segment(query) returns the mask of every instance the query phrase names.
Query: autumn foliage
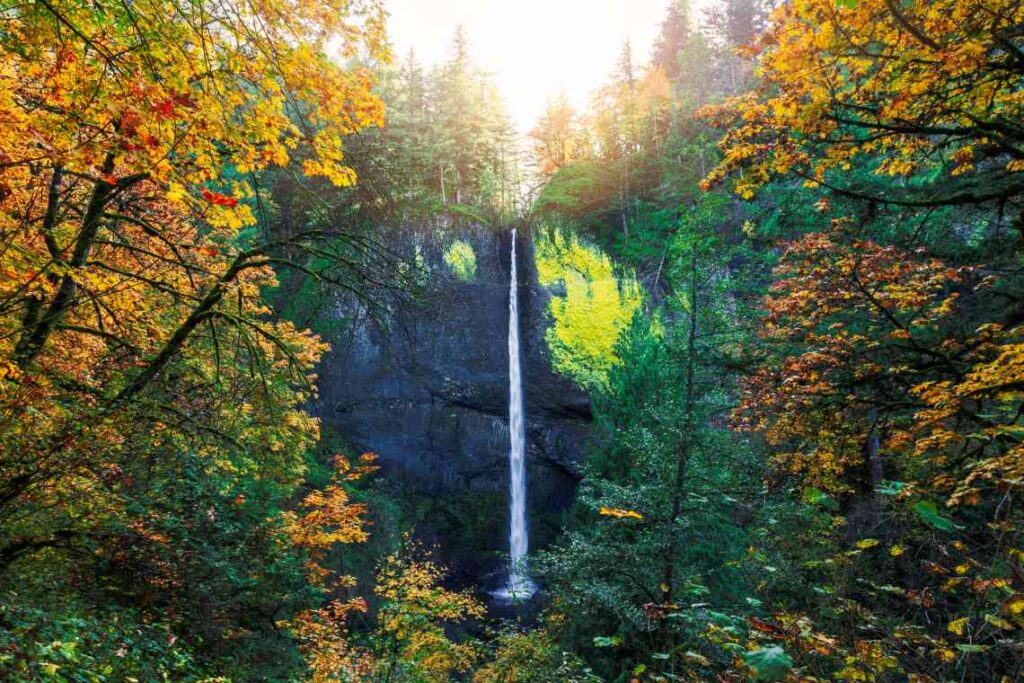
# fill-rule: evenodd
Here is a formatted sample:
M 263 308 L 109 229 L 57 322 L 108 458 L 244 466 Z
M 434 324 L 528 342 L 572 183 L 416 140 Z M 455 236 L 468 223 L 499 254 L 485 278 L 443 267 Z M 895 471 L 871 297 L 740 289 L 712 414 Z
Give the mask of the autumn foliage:
M 0 117 L 4 120 L 0 167 L 0 304 L 1 506 L 21 511 L 0 552 L 4 564 L 38 547 L 69 542 L 119 511 L 103 488 L 132 489 L 125 463 L 139 457 L 166 458 L 177 448 L 198 449 L 213 465 L 242 473 L 275 458 L 282 473 L 294 470 L 292 458 L 316 438 L 316 424 L 298 406 L 310 396 L 311 369 L 326 348 L 316 337 L 270 315 L 261 291 L 275 282 L 275 254 L 258 240 L 240 238 L 240 231 L 255 224 L 253 172 L 295 163 L 340 185 L 355 180 L 342 159 L 343 137 L 381 121 L 382 107 L 367 71 L 340 69 L 326 53 L 332 35 L 343 54 L 384 54 L 381 10 L 375 3 L 263 2 L 242 10 L 234 3 L 193 4 L 47 3 L 24 5 L 4 12 L 0 34 Z M 82 510 L 81 500 L 104 501 Z
M 904 451 L 914 442 L 914 409 L 905 399 L 925 378 L 951 369 L 941 364 L 956 353 L 954 344 L 942 338 L 939 328 L 956 312 L 956 303 L 967 273 L 948 267 L 938 260 L 865 241 L 844 242 L 841 232 L 809 235 L 788 246 L 781 259 L 768 297 L 761 336 L 774 347 L 793 351 L 768 362 L 747 382 L 744 402 L 737 408 L 737 421 L 742 428 L 760 431 L 779 452 L 777 458 L 787 472 L 805 477 L 812 484 L 834 492 L 860 487 L 870 490 L 886 479 L 881 452 Z M 879 442 L 872 452 L 866 447 L 873 439 Z
M 734 189 L 747 199 L 771 179 L 787 173 L 858 196 L 915 205 L 1006 200 L 1022 191 L 1022 134 L 1017 124 L 1024 106 L 1018 85 L 1024 68 L 1018 27 L 1024 22 L 1024 6 L 1015 0 L 961 0 L 897 2 L 890 0 L 798 0 L 778 5 L 768 29 L 750 48 L 757 57 L 762 81 L 758 91 L 706 109 L 707 116 L 727 130 L 722 139 L 723 161 L 704 180 L 707 188 L 742 170 Z M 877 177 L 903 177 L 914 181 L 881 193 L 878 183 L 852 184 L 843 175 L 855 165 L 866 164 Z
M 523 190 L 515 134 L 491 80 L 473 65 L 467 33 L 457 30 L 448 61 L 426 74 L 413 55 L 391 70 L 384 0 L 43 0 L 0 8 L 0 678 L 15 680 L 308 680 L 314 683 L 595 683 L 740 682 L 1011 683 L 1024 675 L 1024 90 L 1024 2 L 1010 0 L 716 0 L 700 18 L 686 1 L 672 0 L 648 63 L 626 42 L 611 76 L 583 113 L 556 98 L 528 135 L 541 188 Z M 330 356 L 319 331 L 336 329 L 348 300 L 385 329 L 416 287 L 469 286 L 494 256 L 459 237 L 463 222 L 504 224 L 512 214 L 541 225 L 522 226 L 549 315 L 545 340 L 552 367 L 591 399 L 531 396 L 542 407 L 530 424 L 531 459 L 579 436 L 579 462 L 557 462 L 558 481 L 576 479 L 575 509 L 558 494 L 529 508 L 539 539 L 528 566 L 540 590 L 530 605 L 503 605 L 518 620 L 496 626 L 464 573 L 451 573 L 419 536 L 470 543 L 473 569 L 500 565 L 480 510 L 503 517 L 491 482 L 441 498 L 377 476 L 376 455 L 349 456 L 351 435 L 322 427 L 311 411 L 349 408 L 318 405 L 317 366 Z M 375 236 L 394 225 L 416 225 L 412 239 Z M 431 279 L 434 264 L 459 276 Z
M 814 669 L 811 654 L 845 657 L 846 666 L 832 674 L 841 680 L 882 680 L 897 674 L 916 681 L 946 680 L 959 670 L 979 680 L 1011 680 L 1019 643 L 1008 635 L 1020 628 L 1021 581 L 1019 516 L 1013 509 L 1021 487 L 1021 318 L 1017 307 L 1019 240 L 1002 232 L 1004 214 L 1018 215 L 1022 193 L 1020 131 L 1012 122 L 1020 113 L 1022 5 L 1016 2 L 810 2 L 785 3 L 775 10 L 769 28 L 751 48 L 764 78 L 758 90 L 705 109 L 704 116 L 727 129 L 721 141 L 723 159 L 703 182 L 708 189 L 731 178 L 734 191 L 748 200 L 775 181 L 794 177 L 820 196 L 813 210 L 831 223 L 828 229 L 801 235 L 783 245 L 763 307 L 756 368 L 741 384 L 741 401 L 732 414 L 734 427 L 763 436 L 774 458 L 768 485 L 795 488 L 802 500 L 830 519 L 837 552 L 808 566 L 837 582 L 870 565 L 871 576 L 860 581 L 872 598 L 839 600 L 835 605 L 869 625 L 885 623 L 891 636 L 819 632 L 811 615 L 778 612 L 771 621 L 752 625 L 767 638 L 804 653 L 794 666 Z M 941 207 L 961 207 L 954 221 L 976 220 L 973 206 L 995 206 L 978 233 L 988 247 L 984 260 L 921 234 L 948 217 L 934 213 Z M 917 231 L 887 230 L 873 223 L 879 205 L 895 207 L 888 220 L 920 223 Z M 885 609 L 884 591 L 908 610 L 898 614 Z M 916 662 L 909 652 L 915 648 L 930 660 Z M 889 560 L 868 559 L 886 547 Z M 884 571 L 892 583 L 883 584 L 874 577 Z
M 165 594 L 165 617 L 174 624 L 182 618 L 193 557 L 179 547 L 203 520 L 237 530 L 226 521 L 246 514 L 250 482 L 261 481 L 263 501 L 287 495 L 303 479 L 306 452 L 317 442 L 318 424 L 304 409 L 313 392 L 313 368 L 327 347 L 316 336 L 276 316 L 264 296 L 294 254 L 304 258 L 325 239 L 311 231 L 279 239 L 258 230 L 259 174 L 284 167 L 343 187 L 355 181 L 344 159 L 345 138 L 383 120 L 383 104 L 372 89 L 374 78 L 365 68 L 339 66 L 338 58 L 386 58 L 382 10 L 377 2 L 285 1 L 253 3 L 43 2 L 4 7 L 0 20 L 0 370 L 0 570 L 53 549 L 86 556 L 145 595 Z M 204 513 L 167 495 L 197 471 L 220 490 L 188 494 L 210 500 Z M 344 535 L 342 511 L 349 509 L 353 525 L 360 508 L 347 508 L 338 490 L 327 491 L 337 541 Z M 244 542 L 264 548 L 275 521 L 249 522 Z M 231 621 L 225 609 L 205 601 L 215 620 Z

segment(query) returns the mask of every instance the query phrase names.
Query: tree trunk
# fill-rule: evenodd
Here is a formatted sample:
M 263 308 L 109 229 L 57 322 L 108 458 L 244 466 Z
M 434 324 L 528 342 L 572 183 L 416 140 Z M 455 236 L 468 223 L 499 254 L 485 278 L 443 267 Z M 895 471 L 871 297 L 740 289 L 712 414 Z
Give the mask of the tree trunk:
M 677 457 L 671 501 L 671 509 L 669 537 L 669 546 L 666 554 L 662 577 L 662 601 L 664 605 L 670 604 L 673 596 L 673 585 L 675 578 L 675 556 L 678 549 L 678 542 L 675 529 L 676 521 L 681 513 L 687 467 L 694 432 L 696 428 L 695 420 L 694 391 L 696 333 L 698 324 L 697 259 L 697 250 L 694 246 L 691 259 L 689 328 L 688 332 L 684 395 L 684 434 L 680 442 Z
M 880 439 L 878 431 L 878 418 L 876 410 L 871 410 L 871 425 L 865 446 L 865 452 L 868 470 L 872 491 L 876 491 L 884 480 L 884 464 L 882 456 L 880 452 Z
M 99 230 L 104 210 L 116 193 L 143 179 L 145 175 L 126 178 L 114 184 L 101 179 L 95 183 L 92 196 L 85 211 L 71 257 L 67 263 L 70 271 L 61 278 L 56 294 L 44 313 L 35 320 L 30 320 L 27 313 L 22 333 L 14 352 L 19 368 L 24 370 L 29 367 L 44 347 L 53 329 L 63 318 L 73 305 L 78 288 L 73 272 L 85 265 Z M 101 170 L 105 177 L 114 171 L 114 154 L 107 155 Z M 55 202 L 58 188 L 51 182 L 50 196 Z M 57 247 L 51 236 L 47 244 L 51 250 Z M 50 221 L 55 220 L 55 209 Z M 56 182 L 60 182 L 55 172 Z
M 439 172 L 440 193 L 441 203 L 443 207 L 447 205 L 446 197 L 446 193 L 444 172 L 444 168 L 443 163 L 439 160 L 438 164 Z

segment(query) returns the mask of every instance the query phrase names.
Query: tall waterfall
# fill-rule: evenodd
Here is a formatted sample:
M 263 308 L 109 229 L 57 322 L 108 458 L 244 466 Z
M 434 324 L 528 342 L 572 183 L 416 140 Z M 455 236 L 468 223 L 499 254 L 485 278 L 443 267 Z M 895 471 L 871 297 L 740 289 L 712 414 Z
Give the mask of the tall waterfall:
M 526 514 L 525 430 L 520 361 L 516 237 L 516 229 L 512 233 L 508 339 L 510 388 L 509 392 L 510 470 L 510 564 L 508 585 L 498 592 L 499 596 L 514 600 L 528 599 L 537 589 L 526 572 L 526 562 L 528 550 L 528 535 Z

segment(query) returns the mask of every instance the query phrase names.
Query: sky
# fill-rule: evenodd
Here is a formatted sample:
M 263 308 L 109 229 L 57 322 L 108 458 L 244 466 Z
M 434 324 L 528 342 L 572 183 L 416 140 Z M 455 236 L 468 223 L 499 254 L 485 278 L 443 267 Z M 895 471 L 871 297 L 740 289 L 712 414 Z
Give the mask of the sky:
M 631 40 L 635 59 L 638 63 L 646 62 L 669 0 L 384 0 L 390 12 L 389 32 L 397 58 L 403 58 L 412 47 L 423 65 L 431 65 L 446 59 L 452 34 L 461 22 L 469 37 L 474 62 L 491 74 L 504 97 L 510 114 L 521 132 L 529 131 L 543 111 L 548 99 L 564 93 L 578 110 L 585 109 L 591 92 L 604 83 L 613 70 L 625 39 Z

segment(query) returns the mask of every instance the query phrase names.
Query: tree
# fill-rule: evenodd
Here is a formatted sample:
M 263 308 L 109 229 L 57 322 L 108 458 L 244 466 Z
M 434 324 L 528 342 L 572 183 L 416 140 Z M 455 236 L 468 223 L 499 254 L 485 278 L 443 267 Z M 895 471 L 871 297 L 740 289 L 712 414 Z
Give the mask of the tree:
M 679 78 L 681 74 L 680 59 L 681 54 L 686 48 L 691 35 L 691 25 L 690 9 L 688 0 L 673 0 L 669 5 L 661 25 L 660 33 L 655 43 L 651 62 L 662 69 L 668 78 L 673 81 Z
M 366 540 L 365 522 L 366 506 L 351 501 L 346 484 L 364 477 L 375 469 L 373 454 L 364 454 L 355 466 L 339 455 L 334 458 L 331 482 L 324 489 L 311 491 L 299 505 L 305 514 L 288 513 L 284 516 L 285 530 L 292 544 L 306 556 L 306 567 L 310 581 L 328 601 L 324 604 L 302 611 L 281 624 L 289 629 L 298 641 L 312 683 L 327 683 L 368 677 L 373 671 L 375 660 L 369 651 L 353 642 L 348 623 L 351 614 L 367 611 L 366 601 L 358 596 L 338 595 L 355 584 L 354 577 L 340 575 L 326 566 L 327 553 L 341 544 L 359 543 Z
M 513 630 L 501 634 L 496 641 L 496 648 L 490 661 L 476 670 L 473 676 L 473 683 L 598 683 L 599 679 L 573 654 L 563 650 L 548 628 L 537 627 L 525 632 Z M 557 627 L 560 618 L 554 617 L 549 620 Z
M 713 36 L 722 43 L 732 49 L 742 48 L 749 45 L 761 34 L 765 27 L 767 4 L 762 0 L 724 0 L 714 5 L 707 11 L 706 20 Z
M 1019 86 L 1024 65 L 1019 28 L 1024 11 L 1020 3 L 1011 1 L 898 3 L 876 0 L 837 4 L 826 0 L 812 0 L 779 6 L 759 47 L 759 63 L 765 77 L 759 95 L 749 94 L 708 110 L 709 116 L 731 128 L 722 139 L 723 161 L 708 177 L 709 186 L 743 170 L 734 189 L 747 198 L 773 177 L 787 173 L 851 196 L 907 206 L 971 205 L 988 202 L 1014 208 L 1020 203 L 1023 133 L 1011 122 L 1020 118 Z M 843 174 L 857 162 L 867 165 L 874 174 L 853 185 Z
M 665 103 L 662 64 L 640 71 L 627 108 L 619 77 L 595 99 L 589 120 L 599 142 L 596 159 L 559 169 L 539 195 L 538 213 L 598 237 L 620 271 L 629 266 L 647 290 L 642 315 L 621 335 L 604 383 L 594 383 L 595 430 L 566 539 L 546 558 L 558 607 L 571 624 L 564 635 L 602 673 L 641 680 L 992 680 L 1019 677 L 1018 632 L 1024 612 L 1019 554 L 1022 296 L 1015 133 L 1007 129 L 1019 104 L 1020 3 L 811 2 L 780 4 L 763 36 L 761 3 L 722 2 L 711 12 L 711 26 L 690 34 Z M 708 120 L 724 128 L 723 159 L 697 193 L 694 180 L 716 164 Z M 709 190 L 728 179 L 744 201 L 726 199 Z M 627 144 L 626 111 L 635 112 L 636 147 Z M 758 90 L 717 106 L 713 100 L 751 86 Z M 757 56 L 766 79 L 755 84 L 751 58 Z M 571 319 L 572 310 L 551 307 L 557 318 Z
M 353 133 L 381 122 L 383 109 L 368 68 L 338 65 L 335 49 L 345 58 L 386 59 L 382 9 L 377 2 L 313 2 L 230 3 L 49 2 L 5 8 L 0 31 L 0 116 L 5 122 L 0 138 L 0 539 L 0 568 L 7 586 L 26 581 L 52 610 L 70 594 L 84 601 L 111 599 L 153 621 L 206 657 L 232 628 L 240 661 L 274 623 L 267 613 L 301 604 L 308 596 L 290 553 L 272 553 L 280 511 L 302 478 L 319 427 L 304 409 L 313 394 L 313 367 L 327 348 L 317 337 L 274 315 L 264 296 L 287 267 L 362 293 L 375 279 L 364 236 L 310 226 L 276 234 L 268 228 L 265 182 L 273 168 L 342 187 L 356 180 L 342 149 Z M 256 605 L 257 582 L 267 603 Z M 189 616 L 209 625 L 190 629 Z
M 534 159 L 543 177 L 548 177 L 562 168 L 585 157 L 587 153 L 586 144 L 577 115 L 563 93 L 558 98 L 548 101 L 545 111 L 529 135 L 533 142 Z
M 244 179 L 263 169 L 297 161 L 306 173 L 344 186 L 355 179 L 343 161 L 342 138 L 381 119 L 382 108 L 367 70 L 338 68 L 326 52 L 331 36 L 345 34 L 339 47 L 350 56 L 364 50 L 383 57 L 382 10 L 377 4 L 277 3 L 238 13 L 233 3 L 182 4 L 173 10 L 112 2 L 93 7 L 58 2 L 20 7 L 5 13 L 1 43 L 5 88 L 0 107 L 5 125 L 0 241 L 4 244 L 0 309 L 6 333 L 0 343 L 3 412 L 0 515 L 18 509 L 19 526 L 0 551 L 2 565 L 42 546 L 66 543 L 72 530 L 33 519 L 31 510 L 56 519 L 104 478 L 126 452 L 155 453 L 163 432 L 211 436 L 243 453 L 256 442 L 287 451 L 308 442 L 316 428 L 298 406 L 308 395 L 307 374 L 325 347 L 288 323 L 267 319 L 260 289 L 274 282 L 273 266 L 287 265 L 278 245 L 239 232 L 253 224 L 258 197 Z M 307 232 L 291 240 L 307 253 L 319 249 L 320 235 Z M 263 394 L 252 396 L 247 366 L 264 373 Z M 227 419 L 225 397 L 249 395 L 233 405 L 252 412 Z
M 713 417 L 726 406 L 732 376 L 725 361 L 738 353 L 747 332 L 735 324 L 733 291 L 740 288 L 723 266 L 735 252 L 725 247 L 728 228 L 720 223 L 725 197 L 712 195 L 682 214 L 665 252 L 664 275 L 671 293 L 650 315 L 638 310 L 630 326 L 621 336 L 615 352 L 622 361 L 610 369 L 607 382 L 595 396 L 596 445 L 589 454 L 577 498 L 577 514 L 564 540 L 542 562 L 560 606 L 570 616 L 569 637 L 592 642 L 598 650 L 591 660 L 599 672 L 612 678 L 640 668 L 654 676 L 693 669 L 691 656 L 712 613 L 743 600 L 751 589 L 738 567 L 744 552 L 746 532 L 738 522 L 738 497 L 748 495 L 760 469 L 739 438 Z
M 379 659 L 378 674 L 385 681 L 422 681 L 426 683 L 444 683 L 454 676 L 467 672 L 477 659 L 475 643 L 471 640 L 460 642 L 449 637 L 444 625 L 484 615 L 484 606 L 468 591 L 454 592 L 439 585 L 446 573 L 439 565 L 423 557 L 423 550 L 408 542 L 404 554 L 394 554 L 385 559 L 379 570 L 375 593 L 382 602 L 378 616 L 379 626 L 375 639 Z
M 832 494 L 850 490 L 871 493 L 899 471 L 899 465 L 885 462 L 913 440 L 910 423 L 925 405 L 910 398 L 913 387 L 925 381 L 957 377 L 963 371 L 959 359 L 961 344 L 946 337 L 966 275 L 938 261 L 868 241 L 845 244 L 840 231 L 810 234 L 789 245 L 781 259 L 767 301 L 763 337 L 773 352 L 744 384 L 745 394 L 736 414 L 742 427 L 762 432 L 776 451 L 780 469 Z

